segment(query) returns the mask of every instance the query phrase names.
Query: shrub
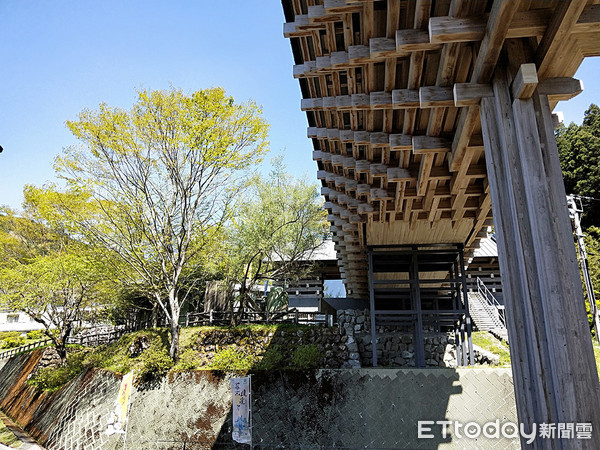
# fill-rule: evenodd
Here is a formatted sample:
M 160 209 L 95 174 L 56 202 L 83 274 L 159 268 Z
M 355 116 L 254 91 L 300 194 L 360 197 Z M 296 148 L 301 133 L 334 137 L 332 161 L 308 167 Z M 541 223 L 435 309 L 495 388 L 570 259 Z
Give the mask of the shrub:
M 322 358 L 321 353 L 317 345 L 313 344 L 305 344 L 297 347 L 295 351 L 293 356 L 292 361 L 294 367 L 302 369 L 317 368 L 320 363 Z
M 68 353 L 65 365 L 58 367 L 47 367 L 37 371 L 29 381 L 30 384 L 34 385 L 43 390 L 51 391 L 51 392 L 55 391 L 74 378 L 84 370 L 84 365 L 85 351 L 78 351 L 80 352 Z
M 25 345 L 26 338 L 20 335 L 22 334 L 18 332 L 4 332 L 2 336 L 0 336 L 1 339 L 0 344 L 0 348 L 6 349 L 9 348 L 13 348 Z
M 282 349 L 278 346 L 272 346 L 274 347 L 269 347 L 262 357 L 262 359 L 257 363 L 257 368 L 264 370 L 272 370 L 278 368 L 280 368 L 284 357 L 282 353 Z
M 179 360 L 175 366 L 174 365 L 174 370 L 180 371 L 197 370 L 201 368 L 201 364 L 198 353 L 191 348 L 186 348 L 181 354 Z
M 210 368 L 216 370 L 221 370 L 229 372 L 245 372 L 251 369 L 254 365 L 256 361 L 256 357 L 243 351 L 235 346 L 229 346 L 224 349 L 217 352 L 211 361 Z
M 150 347 L 143 352 L 140 356 L 142 363 L 138 373 L 140 378 L 147 380 L 165 375 L 173 365 L 173 362 L 165 348 Z
M 44 331 L 45 330 L 34 330 L 27 333 L 27 338 L 31 340 L 41 340 L 46 338 L 47 336 Z

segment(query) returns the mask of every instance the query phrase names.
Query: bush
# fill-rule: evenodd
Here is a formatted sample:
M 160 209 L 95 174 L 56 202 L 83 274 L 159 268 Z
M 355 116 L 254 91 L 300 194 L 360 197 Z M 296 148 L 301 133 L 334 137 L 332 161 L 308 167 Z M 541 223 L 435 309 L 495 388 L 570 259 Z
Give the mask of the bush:
M 294 367 L 302 369 L 317 368 L 320 364 L 322 358 L 321 353 L 317 345 L 313 344 L 306 344 L 298 346 L 294 353 L 292 360 Z
M 27 333 L 27 339 L 32 340 L 41 340 L 47 338 L 47 336 L 44 331 L 45 330 L 34 330 Z
M 284 357 L 282 353 L 282 349 L 278 346 L 274 346 L 268 348 L 257 365 L 257 369 L 268 370 L 272 370 L 278 368 L 280 368 Z
M 8 349 L 18 347 L 26 344 L 26 338 L 22 336 L 20 332 L 4 332 L 0 333 L 0 349 Z
M 141 353 L 140 357 L 142 363 L 138 373 L 139 377 L 146 380 L 165 375 L 173 365 L 173 362 L 165 348 L 150 347 Z
M 37 371 L 33 377 L 29 381 L 29 383 L 43 390 L 54 392 L 78 375 L 85 369 L 84 364 L 85 352 L 83 351 L 73 353 L 69 353 L 65 364 L 60 367 L 47 367 Z
M 174 365 L 174 370 L 180 371 L 197 370 L 201 368 L 201 364 L 200 359 L 198 353 L 191 348 L 186 348 L 181 354 L 179 360 L 175 366 Z
M 224 349 L 217 352 L 211 361 L 210 368 L 216 370 L 221 370 L 229 372 L 245 372 L 251 369 L 254 365 L 256 361 L 256 357 L 243 351 L 235 346 L 229 346 Z

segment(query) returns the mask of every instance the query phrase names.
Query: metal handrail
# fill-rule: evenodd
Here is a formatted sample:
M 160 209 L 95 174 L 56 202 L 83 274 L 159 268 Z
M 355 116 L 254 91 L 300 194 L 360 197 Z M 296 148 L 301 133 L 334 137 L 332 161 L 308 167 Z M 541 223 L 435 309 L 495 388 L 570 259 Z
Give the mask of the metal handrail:
M 493 319 L 495 324 L 503 328 L 506 328 L 504 313 L 504 306 L 499 303 L 491 291 L 487 287 L 479 277 L 476 278 L 478 292 L 481 298 L 485 300 L 484 306 Z

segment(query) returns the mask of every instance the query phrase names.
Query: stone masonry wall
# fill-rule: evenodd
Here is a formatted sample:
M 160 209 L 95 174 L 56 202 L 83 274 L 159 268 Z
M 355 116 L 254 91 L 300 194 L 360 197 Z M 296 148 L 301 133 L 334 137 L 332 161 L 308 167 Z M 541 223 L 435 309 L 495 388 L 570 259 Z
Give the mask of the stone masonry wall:
M 444 438 L 439 427 L 433 427 L 434 438 L 425 440 L 417 438 L 418 421 L 460 420 L 463 424 L 472 421 L 482 424 L 499 419 L 502 423 L 517 421 L 510 369 L 374 369 L 252 372 L 253 442 L 256 448 L 443 448 L 519 448 L 518 439 L 485 439 L 482 435 L 478 440 L 455 436 L 452 431 Z M 9 396 L 0 399 L 2 409 L 37 438 L 49 449 L 164 449 L 249 448 L 231 441 L 231 402 L 230 375 L 213 371 L 174 373 L 159 380 L 135 386 L 132 393 L 127 435 L 104 434 L 109 412 L 114 408 L 121 376 L 102 370 L 89 370 L 52 395 L 44 394 L 25 384 L 25 379 L 42 355 L 35 353 L 16 357 L 0 369 L 0 394 Z
M 351 367 L 372 366 L 372 342 L 369 309 L 362 310 L 339 310 L 337 315 L 340 333 L 347 338 L 346 343 L 349 354 L 349 359 L 348 363 Z M 413 334 L 398 332 L 391 328 L 382 326 L 377 328 L 376 343 L 377 349 L 378 365 L 386 367 L 415 367 Z M 426 333 L 424 335 L 425 358 L 427 367 L 457 367 L 455 339 L 452 333 Z M 498 364 L 497 357 L 477 347 L 474 347 L 474 355 L 476 364 Z

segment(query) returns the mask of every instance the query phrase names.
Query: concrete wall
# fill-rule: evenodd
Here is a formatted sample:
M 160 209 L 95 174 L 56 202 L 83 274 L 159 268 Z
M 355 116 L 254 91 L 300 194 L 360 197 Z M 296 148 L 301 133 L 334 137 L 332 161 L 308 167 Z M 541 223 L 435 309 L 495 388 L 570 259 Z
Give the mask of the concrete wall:
M 17 331 L 24 332 L 44 329 L 43 325 L 33 321 L 26 313 L 15 311 L 16 312 L 0 311 L 0 331 Z
M 439 428 L 434 430 L 436 438 L 417 440 L 417 420 L 459 420 L 464 423 L 474 421 L 480 424 L 495 420 L 517 422 L 511 373 L 505 369 L 439 369 L 373 369 L 257 372 L 253 376 L 253 441 L 262 447 L 297 448 L 301 447 L 356 448 L 519 448 L 518 440 L 496 439 L 487 441 L 457 438 L 451 434 L 444 439 Z M 0 407 L 49 448 L 72 449 L 86 448 L 123 449 L 123 437 L 116 435 L 108 436 L 102 432 L 117 395 L 120 377 L 101 369 L 83 374 L 53 395 L 46 395 L 25 384 L 26 377 L 42 354 L 38 350 L 30 356 L 21 355 L 10 360 L 0 371 Z M 129 430 L 125 448 L 134 449 L 159 448 L 237 448 L 231 440 L 231 421 L 230 376 L 219 372 L 200 371 L 187 373 L 172 374 L 158 381 L 137 386 L 132 395 Z

